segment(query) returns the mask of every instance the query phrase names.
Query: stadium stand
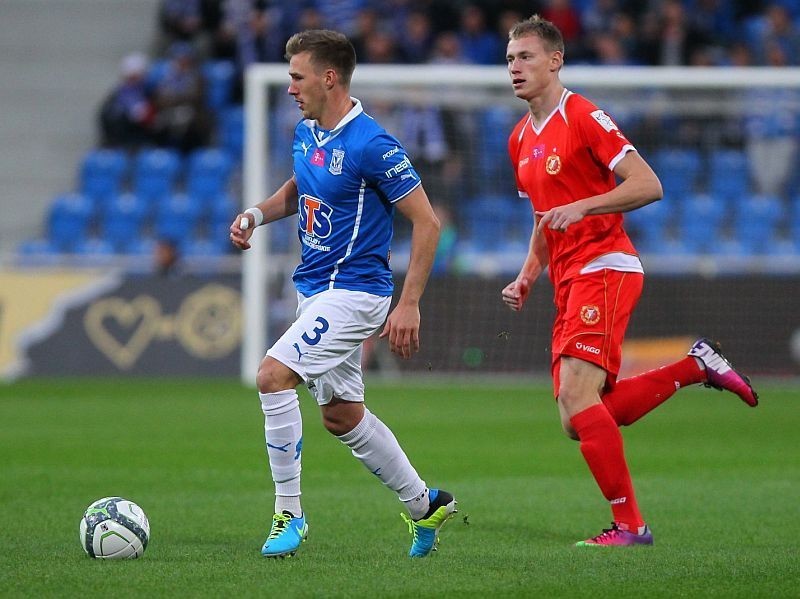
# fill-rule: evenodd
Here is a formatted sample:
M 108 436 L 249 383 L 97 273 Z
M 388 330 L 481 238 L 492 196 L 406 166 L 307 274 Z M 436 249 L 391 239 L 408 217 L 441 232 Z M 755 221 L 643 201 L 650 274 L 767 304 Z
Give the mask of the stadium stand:
M 154 211 L 161 199 L 170 195 L 174 190 L 182 171 L 182 157 L 176 150 L 160 149 L 141 150 L 135 159 L 133 177 L 133 191 L 148 203 L 150 210 Z
M 759 195 L 752 195 L 741 199 L 738 203 L 735 216 L 735 235 L 742 243 L 748 253 L 759 254 L 769 252 L 773 244 L 782 237 L 780 229 L 785 219 L 785 210 L 782 202 L 777 196 Z
M 241 62 L 235 39 L 220 46 L 218 33 L 231 24 L 224 17 L 216 25 L 206 24 L 190 35 L 177 35 L 173 29 L 162 30 L 161 54 L 150 59 L 145 82 L 155 90 L 170 72 L 170 58 L 180 45 L 197 56 L 205 84 L 205 105 L 213 113 L 214 129 L 209 145 L 185 154 L 172 147 L 96 148 L 87 153 L 80 164 L 76 194 L 64 194 L 53 200 L 46 222 L 45 238 L 20 244 L 20 256 L 79 251 L 78 237 L 96 241 L 96 250 L 105 241 L 118 253 L 147 254 L 152 235 L 176 237 L 189 227 L 195 253 L 227 253 L 227 227 L 240 202 L 234 184 L 242 160 L 244 140 L 244 114 L 241 104 Z M 784 198 L 753 196 L 744 139 L 716 143 L 692 142 L 671 137 L 647 146 L 647 154 L 661 179 L 666 199 L 624 217 L 641 252 L 662 254 L 686 252 L 731 254 L 800 251 L 800 199 L 787 208 Z M 469 174 L 464 193 L 458 190 L 458 211 L 453 212 L 460 246 L 477 251 L 496 251 L 502 246 L 525 247 L 531 224 L 530 208 L 495 182 L 508 183 L 507 134 L 520 114 L 499 104 L 476 114 L 475 128 L 480 144 L 473 149 L 476 169 Z M 709 45 L 689 52 L 683 47 L 679 64 L 750 65 L 766 64 L 763 49 L 769 41 L 765 23 L 767 11 L 754 8 L 732 12 L 722 3 L 714 14 L 698 14 L 692 26 L 700 28 Z M 616 15 L 640 24 L 659 14 L 659 3 L 633 11 L 626 2 L 602 6 L 595 0 L 571 2 L 579 27 L 595 32 L 601 11 L 607 24 L 613 23 Z M 404 53 L 402 41 L 388 36 L 395 47 L 388 52 L 400 61 L 442 61 L 437 42 L 450 37 L 460 22 L 425 13 L 431 36 L 423 46 L 428 55 Z M 499 26 L 507 2 L 481 4 L 485 25 L 479 27 L 487 47 L 504 46 L 503 32 Z M 607 64 L 607 57 L 594 44 L 598 36 L 586 36 L 585 41 L 567 40 L 571 63 Z M 622 46 L 618 64 L 661 65 L 662 58 L 639 39 Z M 288 8 L 277 12 L 281 32 L 298 30 L 301 11 Z M 403 15 L 385 15 L 376 21 L 376 31 L 359 32 L 358 45 L 367 46 L 381 23 L 402 23 Z M 617 115 L 634 140 L 639 139 L 637 128 L 646 124 L 646 113 L 630 119 Z M 292 246 L 294 236 L 277 227 L 271 243 L 279 252 Z M 464 12 L 458 2 L 439 2 L 457 16 Z M 426 2 L 406 3 L 421 14 L 431 10 Z M 486 55 L 479 62 L 502 63 L 502 55 L 495 60 Z M 448 140 L 448 148 L 462 147 L 461 140 Z M 454 60 L 470 61 L 463 49 Z M 797 194 L 798 178 L 787 193 Z M 790 63 L 800 62 L 800 56 L 790 55 Z M 324 3 L 311 1 L 308 6 L 321 7 Z M 643 134 L 642 149 L 648 145 Z
M 109 243 L 117 253 L 130 254 L 136 243 L 146 234 L 146 228 L 148 221 L 148 205 L 142 198 L 132 193 L 122 193 L 112 198 L 107 204 L 101 216 L 99 225 L 100 237 Z
M 704 254 L 713 253 L 716 248 L 721 246 L 725 239 L 725 229 L 727 209 L 725 201 L 720 197 L 707 194 L 694 194 L 682 200 L 679 221 L 679 237 L 681 242 L 688 251 Z
M 78 242 L 89 235 L 93 224 L 94 212 L 92 201 L 84 195 L 77 193 L 69 193 L 57 197 L 51 205 L 48 217 L 48 239 L 57 250 L 63 252 L 70 252 L 75 250 Z
M 154 233 L 157 238 L 169 240 L 182 248 L 182 244 L 191 242 L 197 237 L 201 214 L 201 207 L 189 195 L 182 193 L 176 193 L 162 199 L 157 206 L 154 222 Z
M 206 148 L 194 152 L 189 156 L 185 182 L 186 191 L 190 196 L 199 201 L 205 206 L 212 206 L 216 197 L 226 194 L 233 165 L 230 156 L 223 150 L 216 148 Z
M 82 162 L 80 169 L 78 190 L 98 204 L 121 191 L 125 182 L 129 167 L 129 161 L 126 153 L 122 150 L 110 149 L 93 149 L 87 153 Z

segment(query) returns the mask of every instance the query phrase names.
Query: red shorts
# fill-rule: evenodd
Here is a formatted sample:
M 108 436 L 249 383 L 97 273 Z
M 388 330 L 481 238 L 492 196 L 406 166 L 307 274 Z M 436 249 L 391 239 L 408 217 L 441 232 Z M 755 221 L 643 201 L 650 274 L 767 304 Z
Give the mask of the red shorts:
M 606 388 L 614 387 L 621 363 L 623 339 L 632 313 L 642 292 L 644 278 L 642 274 L 605 269 L 600 271 L 579 276 L 555 288 L 556 313 L 552 338 L 552 364 L 551 369 L 556 397 L 560 384 L 560 356 L 570 356 L 595 364 L 607 372 Z

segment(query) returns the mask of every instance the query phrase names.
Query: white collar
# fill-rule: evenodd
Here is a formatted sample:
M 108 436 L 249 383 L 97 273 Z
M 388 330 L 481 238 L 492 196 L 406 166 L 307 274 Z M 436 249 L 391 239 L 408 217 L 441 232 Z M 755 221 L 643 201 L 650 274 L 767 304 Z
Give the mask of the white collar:
M 353 120 L 363 112 L 362 104 L 357 98 L 351 97 L 351 101 L 353 101 L 354 105 L 335 127 L 328 132 L 328 135 L 320 139 L 314 134 L 317 130 L 318 124 L 316 120 L 307 119 L 303 122 L 308 128 L 312 130 L 312 135 L 318 147 L 321 147 L 337 136 L 349 122 Z

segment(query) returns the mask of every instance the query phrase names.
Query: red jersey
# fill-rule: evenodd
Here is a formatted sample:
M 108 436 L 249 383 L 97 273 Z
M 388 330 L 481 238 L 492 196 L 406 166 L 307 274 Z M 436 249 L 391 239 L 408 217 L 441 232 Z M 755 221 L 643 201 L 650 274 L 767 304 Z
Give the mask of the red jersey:
M 565 89 L 557 107 L 538 131 L 534 128 L 530 113 L 520 120 L 511 133 L 508 144 L 520 196 L 528 198 L 538 212 L 611 191 L 617 184 L 612 170 L 628 151 L 635 151 L 634 147 L 624 136 L 610 117 L 585 98 Z M 626 254 L 637 265 L 636 250 L 622 227 L 623 217 L 619 212 L 599 215 L 588 215 L 562 232 L 545 229 L 549 258 L 550 277 L 554 284 L 571 279 L 594 260 L 610 254 L 612 269 L 615 254 Z M 640 268 L 619 268 L 642 272 Z

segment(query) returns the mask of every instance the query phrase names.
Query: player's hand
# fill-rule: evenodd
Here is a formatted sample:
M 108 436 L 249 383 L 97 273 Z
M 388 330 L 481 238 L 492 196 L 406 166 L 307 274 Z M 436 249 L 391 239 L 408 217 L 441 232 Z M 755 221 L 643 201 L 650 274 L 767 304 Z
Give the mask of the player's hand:
M 419 351 L 420 343 L 419 339 L 420 315 L 418 305 L 404 304 L 398 304 L 389 316 L 380 338 L 388 337 L 390 350 L 405 359 L 411 358 L 411 354 Z
M 585 211 L 580 201 L 553 208 L 547 211 L 535 211 L 535 215 L 537 220 L 537 234 L 541 234 L 545 227 L 561 232 L 565 232 L 569 226 L 582 220 L 585 215 Z
M 520 311 L 529 295 L 531 286 L 528 279 L 520 278 L 507 285 L 502 291 L 502 298 L 504 303 L 511 309 L 515 311 Z
M 235 218 L 229 229 L 231 243 L 240 250 L 246 250 L 251 248 L 249 240 L 255 230 L 253 215 L 241 213 Z

